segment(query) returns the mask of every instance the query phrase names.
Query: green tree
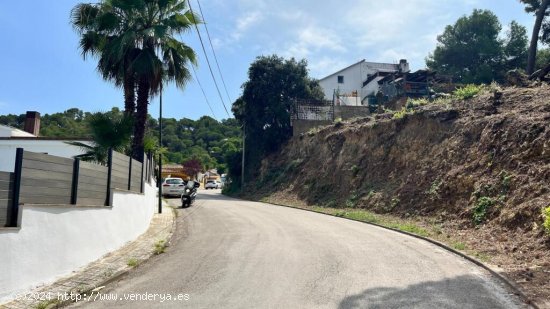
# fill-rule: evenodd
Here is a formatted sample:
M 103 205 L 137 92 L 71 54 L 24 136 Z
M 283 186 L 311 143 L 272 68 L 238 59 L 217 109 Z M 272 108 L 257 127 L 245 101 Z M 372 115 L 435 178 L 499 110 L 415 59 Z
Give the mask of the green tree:
M 519 68 L 525 68 L 527 64 L 528 50 L 528 44 L 527 31 L 525 27 L 520 25 L 516 21 L 512 21 L 510 24 L 506 39 L 504 42 L 504 46 L 505 66 L 506 70 L 514 69 Z
M 464 16 L 458 19 L 454 25 L 448 25 L 442 34 L 437 37 L 438 43 L 434 51 L 427 57 L 426 62 L 428 68 L 446 74 L 454 76 L 461 83 L 488 83 L 494 80 L 501 80 L 508 69 L 515 67 L 524 61 L 525 53 L 526 30 L 520 25 L 515 22 L 510 23 L 510 29 L 505 40 L 498 39 L 502 27 L 495 14 L 487 10 L 474 10 L 470 16 Z
M 529 13 L 533 13 L 535 16 L 535 22 L 533 28 L 528 54 L 527 74 L 532 74 L 534 71 L 536 60 L 537 49 L 541 27 L 543 26 L 543 21 L 545 17 L 549 15 L 548 7 L 550 3 L 550 0 L 519 0 L 526 5 L 525 11 Z M 546 26 L 546 34 L 543 34 L 543 37 L 550 38 L 550 27 Z
M 308 76 L 307 62 L 305 60 L 297 61 L 293 58 L 289 60 L 274 55 L 257 57 L 248 70 L 248 79 L 243 85 L 243 95 L 233 103 L 232 110 L 240 124 L 244 125 L 246 136 L 246 143 L 247 171 L 252 171 L 258 168 L 261 159 L 269 153 L 276 150 L 291 137 L 292 131 L 290 120 L 290 115 L 294 102 L 298 99 L 321 99 L 322 92 L 318 90 L 319 84 Z
M 149 99 L 161 91 L 163 82 L 174 82 L 178 88 L 183 88 L 191 76 L 187 67 L 190 63 L 196 65 L 196 57 L 194 51 L 183 43 L 175 39 L 177 35 L 187 31 L 195 24 L 199 22 L 199 18 L 190 11 L 185 0 L 151 0 L 145 1 L 123 0 L 105 0 L 97 4 L 84 5 L 80 4 L 73 11 L 73 25 L 83 33 L 83 38 L 90 40 L 80 44 L 90 47 L 90 54 L 100 54 L 98 68 L 103 75 L 103 68 L 116 84 L 122 80 L 125 87 L 127 78 L 134 79 L 132 84 L 137 94 L 136 107 L 132 145 L 133 156 L 141 161 L 143 155 L 145 130 L 147 120 Z
M 122 87 L 124 91 L 124 100 L 125 112 L 129 115 L 133 115 L 136 107 L 135 102 L 135 89 L 136 85 L 135 76 L 131 70 L 131 66 L 139 50 L 136 48 L 131 48 L 125 52 L 120 56 L 122 45 L 124 41 L 131 39 L 133 32 L 128 30 L 122 20 L 131 21 L 134 17 L 134 13 L 137 8 L 123 1 L 108 1 L 103 1 L 98 4 L 82 3 L 75 6 L 71 12 L 71 23 L 80 36 L 80 40 L 79 44 L 84 60 L 87 56 L 98 57 L 97 70 L 105 80 L 112 81 L 118 87 Z
M 546 49 L 542 49 L 538 50 L 537 55 L 535 69 L 536 70 L 543 68 L 550 64 L 550 48 L 544 48 Z
M 87 152 L 83 154 L 74 157 L 87 161 L 105 163 L 107 158 L 109 148 L 122 153 L 127 152 L 130 144 L 131 135 L 133 123 L 131 117 L 125 114 L 120 114 L 116 115 L 107 113 L 102 113 L 98 112 L 90 115 L 88 121 L 89 126 L 92 136 L 92 141 L 91 145 L 81 142 L 67 142 L 68 144 L 80 147 Z

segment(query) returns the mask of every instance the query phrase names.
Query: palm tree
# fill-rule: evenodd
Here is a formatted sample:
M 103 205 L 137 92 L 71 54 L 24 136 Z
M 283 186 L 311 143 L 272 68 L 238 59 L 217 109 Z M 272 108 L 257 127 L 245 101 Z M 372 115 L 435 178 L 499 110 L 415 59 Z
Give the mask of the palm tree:
M 186 0 L 105 0 L 97 4 L 79 4 L 73 10 L 73 26 L 82 33 L 81 46 L 84 55 L 89 54 L 99 56 L 98 69 L 104 78 L 112 80 L 118 85 L 123 85 L 125 92 L 125 106 L 130 107 L 131 96 L 137 88 L 137 99 L 132 147 L 133 157 L 141 161 L 143 154 L 143 141 L 149 101 L 151 97 L 161 92 L 163 83 L 174 82 L 178 88 L 183 88 L 192 77 L 187 67 L 189 63 L 196 66 L 196 56 L 193 50 L 185 44 L 175 39 L 175 36 L 190 30 L 192 26 L 200 22 L 199 18 L 188 8 Z
M 105 113 L 98 112 L 91 115 L 87 118 L 92 137 L 92 145 L 80 142 L 67 142 L 67 144 L 80 147 L 86 152 L 83 154 L 75 156 L 75 158 L 79 158 L 85 161 L 89 161 L 106 164 L 109 148 L 113 148 L 113 150 L 123 153 L 127 151 L 130 145 L 133 123 L 133 119 L 129 116 L 125 114 Z
M 145 125 L 150 97 L 159 94 L 162 90 L 163 83 L 174 81 L 178 88 L 182 89 L 191 78 L 191 74 L 187 67 L 189 63 L 196 66 L 196 56 L 193 50 L 185 44 L 175 39 L 175 35 L 188 31 L 192 26 L 199 22 L 199 18 L 190 11 L 185 0 L 169 0 L 165 1 L 152 1 L 137 19 L 135 27 L 139 44 L 142 48 L 131 65 L 137 79 L 137 95 L 136 120 L 134 128 L 134 136 L 132 148 L 134 157 L 139 158 L 143 155 L 143 141 Z
M 123 6 L 125 5 L 114 6 L 110 0 L 100 4 L 91 4 L 85 3 L 79 4 L 72 9 L 71 14 L 72 25 L 81 36 L 79 45 L 84 59 L 89 55 L 93 57 L 99 57 L 98 62 L 97 69 L 104 79 L 113 81 L 117 87 L 121 87 L 124 89 L 125 113 L 128 115 L 133 115 L 136 107 L 135 100 L 135 77 L 129 69 L 131 63 L 137 52 L 137 49 L 132 49 L 125 53 L 123 58 L 119 58 L 116 54 L 121 41 L 127 40 L 130 33 L 126 32 L 121 28 L 122 20 L 129 20 L 133 15 L 135 8 L 131 6 Z

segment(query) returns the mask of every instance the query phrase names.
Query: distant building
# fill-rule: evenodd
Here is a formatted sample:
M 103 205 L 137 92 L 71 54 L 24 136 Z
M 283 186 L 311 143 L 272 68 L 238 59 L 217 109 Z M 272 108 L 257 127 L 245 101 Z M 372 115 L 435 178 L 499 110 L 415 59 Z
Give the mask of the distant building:
M 50 154 L 56 156 L 70 158 L 85 152 L 79 147 L 73 146 L 66 143 L 68 141 L 77 141 L 85 143 L 89 143 L 91 139 L 76 139 L 41 137 L 39 137 L 40 125 L 40 113 L 34 111 L 26 113 L 25 130 L 22 130 L 4 125 L 0 125 L 0 156 L 3 160 L 0 160 L 0 171 L 4 171 L 9 172 L 13 171 L 15 164 L 15 154 L 17 148 L 23 148 L 27 151 Z
M 319 80 L 319 84 L 323 89 L 326 100 L 333 100 L 335 105 L 354 106 L 367 105 L 369 97 L 375 97 L 380 90 L 380 85 L 378 82 L 387 76 L 397 73 L 402 73 L 409 72 L 409 65 L 406 59 L 400 60 L 399 64 L 368 62 L 364 59 L 356 63 L 329 75 Z

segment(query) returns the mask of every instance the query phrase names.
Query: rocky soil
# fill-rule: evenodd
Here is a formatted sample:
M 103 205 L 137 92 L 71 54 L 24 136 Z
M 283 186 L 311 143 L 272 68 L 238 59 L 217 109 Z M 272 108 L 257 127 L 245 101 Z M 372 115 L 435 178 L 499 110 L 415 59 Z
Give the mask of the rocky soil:
M 340 207 L 366 209 L 370 211 L 423 221 L 427 224 L 436 224 L 446 233 L 487 256 L 490 263 L 501 267 L 505 275 L 516 281 L 525 292 L 543 306 L 550 305 L 550 235 L 544 231 L 542 209 L 550 206 L 550 86 L 540 85 L 527 88 L 511 88 L 487 90 L 475 97 L 467 100 L 448 100 L 419 107 L 402 114 L 379 114 L 325 127 L 294 138 L 278 153 L 264 160 L 259 176 L 250 189 L 254 198 L 267 197 L 284 192 L 305 204 L 336 208 Z

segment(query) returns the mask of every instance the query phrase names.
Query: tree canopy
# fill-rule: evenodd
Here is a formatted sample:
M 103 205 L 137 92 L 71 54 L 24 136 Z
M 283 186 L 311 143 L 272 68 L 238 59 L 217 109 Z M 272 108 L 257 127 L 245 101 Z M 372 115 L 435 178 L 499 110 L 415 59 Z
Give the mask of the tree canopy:
M 292 131 L 290 120 L 290 115 L 293 105 L 297 99 L 323 99 L 323 94 L 317 81 L 309 78 L 306 60 L 285 59 L 275 55 L 258 57 L 250 66 L 248 72 L 248 80 L 242 85 L 243 93 L 233 104 L 232 110 L 236 118 L 245 129 L 246 143 L 247 171 L 252 171 L 256 169 L 261 159 L 267 154 L 276 150 L 291 137 Z
M 98 56 L 98 70 L 106 80 L 112 80 L 115 84 L 124 88 L 126 114 L 132 113 L 135 107 L 132 146 L 133 156 L 141 161 L 144 150 L 145 129 L 150 96 L 161 93 L 163 83 L 174 82 L 177 87 L 182 88 L 192 78 L 187 66 L 196 64 L 195 52 L 189 47 L 175 38 L 186 31 L 201 20 L 189 8 L 186 0 L 152 0 L 146 1 L 124 0 L 103 0 L 95 4 L 82 3 L 75 6 L 71 14 L 71 22 L 81 37 L 80 44 L 83 55 Z
M 536 62 L 537 46 L 539 39 L 546 43 L 550 43 L 550 24 L 548 21 L 544 21 L 545 17 L 549 15 L 550 12 L 548 11 L 550 0 L 521 0 L 519 1 L 525 4 L 525 11 L 529 13 L 533 13 L 536 17 L 532 33 L 528 54 L 528 61 L 526 70 L 528 74 L 532 74 L 534 71 Z M 543 30 L 541 35 L 539 38 L 541 27 Z
M 219 172 L 227 172 L 227 157 L 234 157 L 236 153 L 240 153 L 241 147 L 241 130 L 240 125 L 236 119 L 227 119 L 219 121 L 208 116 L 204 116 L 197 120 L 185 118 L 177 120 L 173 118 L 163 118 L 163 142 L 162 149 L 165 162 L 179 164 L 192 160 L 197 160 L 203 170 L 217 168 Z M 72 108 L 61 113 L 47 114 L 41 116 L 41 124 L 40 135 L 47 137 L 82 138 L 93 138 L 101 144 L 107 145 L 115 140 L 117 145 L 125 146 L 117 150 L 129 153 L 129 136 L 125 134 L 117 134 L 115 139 L 110 137 L 113 132 L 121 132 L 128 129 L 128 123 L 122 120 L 124 116 L 123 112 L 116 108 L 104 113 L 95 113 L 85 112 L 76 108 Z M 158 149 L 158 121 L 149 115 L 146 124 L 145 148 L 149 150 Z M 25 114 L 17 115 L 8 115 L 0 116 L 0 124 L 9 125 L 20 129 L 24 129 Z M 94 122 L 99 122 L 94 127 Z
M 509 30 L 506 34 L 504 39 L 499 38 L 502 27 L 496 15 L 488 10 L 476 10 L 469 16 L 464 16 L 458 19 L 454 25 L 448 25 L 442 34 L 437 37 L 438 43 L 434 51 L 426 58 L 426 63 L 429 68 L 443 74 L 454 76 L 458 82 L 467 83 L 489 83 L 494 80 L 498 81 L 502 79 L 507 70 L 521 67 L 526 63 L 527 55 L 527 33 L 524 27 L 513 21 L 510 25 Z

